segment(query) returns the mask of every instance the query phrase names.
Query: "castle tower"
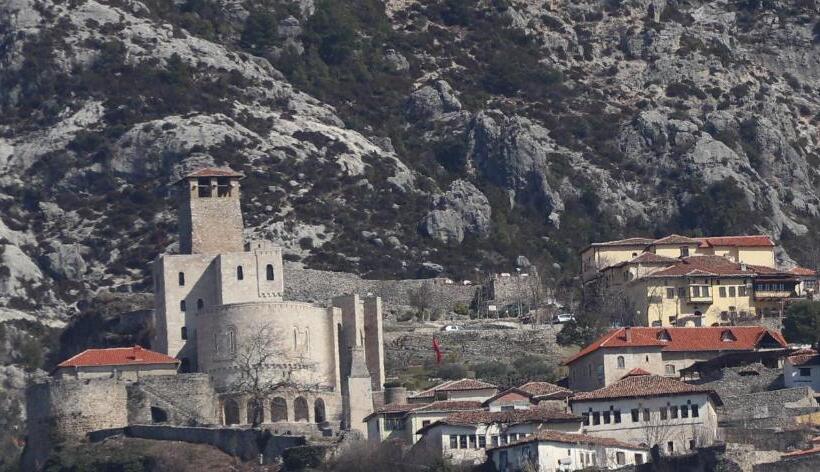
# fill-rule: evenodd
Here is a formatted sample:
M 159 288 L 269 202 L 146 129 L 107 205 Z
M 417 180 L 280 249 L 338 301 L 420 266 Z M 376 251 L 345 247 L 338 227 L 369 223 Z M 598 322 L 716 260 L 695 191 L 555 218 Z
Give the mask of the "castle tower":
M 178 219 L 180 254 L 212 254 L 238 252 L 244 251 L 243 232 L 243 222 L 240 204 L 239 179 L 244 176 L 228 168 L 204 168 L 187 175 L 177 182 L 181 189 L 181 199 Z
M 342 389 L 344 417 L 345 423 L 349 429 L 358 431 L 365 436 L 367 435 L 367 426 L 363 419 L 373 412 L 373 407 L 371 383 L 371 375 L 367 368 L 365 357 L 365 350 L 363 346 L 349 348 L 348 357 L 350 361 L 345 370 L 349 372 L 349 376 L 344 381 Z

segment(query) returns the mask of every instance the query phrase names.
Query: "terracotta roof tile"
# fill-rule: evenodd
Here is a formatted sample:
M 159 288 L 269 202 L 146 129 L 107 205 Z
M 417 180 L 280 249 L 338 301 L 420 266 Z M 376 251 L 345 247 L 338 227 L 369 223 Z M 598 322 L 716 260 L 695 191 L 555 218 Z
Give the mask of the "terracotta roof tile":
M 730 247 L 773 247 L 774 243 L 770 237 L 765 235 L 753 235 L 749 236 L 734 236 L 706 237 L 696 238 L 700 243 L 700 247 L 732 246 Z
M 411 412 L 449 411 L 453 411 L 477 409 L 481 408 L 482 402 L 476 401 L 456 400 L 454 401 L 438 401 L 419 406 L 411 410 Z
M 670 267 L 656 271 L 646 276 L 655 278 L 666 277 L 674 277 L 698 275 L 707 276 L 730 276 L 753 277 L 757 275 L 786 275 L 789 273 L 779 271 L 773 268 L 763 266 L 737 263 L 721 256 L 707 255 L 702 255 L 698 256 L 690 256 L 679 260 Z
M 790 363 L 795 366 L 814 365 L 820 365 L 820 356 L 816 350 L 810 349 L 804 349 L 798 351 L 791 355 L 787 358 Z
M 698 244 L 701 242 L 696 239 L 679 235 L 673 234 L 663 238 L 657 239 L 653 241 L 652 245 L 680 244 Z
M 651 244 L 654 240 L 650 238 L 636 237 L 624 239 L 602 242 L 594 243 L 590 244 L 590 247 L 611 246 L 622 246 L 643 245 L 647 245 Z
M 57 365 L 57 367 L 111 366 L 134 365 L 167 364 L 177 364 L 181 361 L 172 357 L 143 348 L 140 345 L 131 347 L 102 349 L 88 349 L 68 359 Z
M 720 404 L 719 398 L 714 391 L 705 387 L 693 385 L 674 379 L 656 375 L 628 375 L 606 387 L 594 391 L 577 393 L 570 398 L 570 403 L 579 401 L 624 398 L 650 397 L 691 393 L 706 393 L 713 397 L 716 403 Z
M 786 341 L 779 332 L 756 326 L 734 326 L 732 327 L 642 327 L 620 328 L 613 329 L 565 361 L 565 365 L 569 364 L 580 358 L 601 348 L 643 347 L 656 346 L 663 351 L 708 351 L 751 350 L 755 349 L 767 334 L 782 347 L 786 347 Z M 730 331 L 735 341 L 723 341 L 725 331 Z M 663 332 L 668 335 L 669 341 L 662 341 L 659 335 Z M 627 332 L 629 337 L 627 342 Z
M 606 447 L 614 447 L 638 450 L 647 450 L 648 448 L 610 438 L 598 437 L 582 434 L 570 433 L 566 433 L 550 430 L 540 430 L 534 434 L 526 437 L 524 439 L 505 445 L 489 448 L 488 451 L 498 449 L 506 448 L 528 443 L 544 441 L 557 442 L 567 444 L 583 444 L 596 445 Z
M 516 388 L 522 391 L 526 392 L 535 397 L 544 396 L 551 396 L 557 394 L 571 394 L 572 391 L 554 384 L 547 382 L 529 382 Z
M 502 411 L 474 410 L 459 411 L 448 415 L 444 419 L 422 428 L 417 432 L 420 434 L 434 426 L 443 424 L 450 425 L 471 425 L 496 423 L 500 424 L 511 425 L 534 422 L 539 423 L 572 422 L 580 422 L 583 418 L 557 409 L 543 408 L 531 408 Z
M 631 370 L 625 375 L 621 378 L 625 378 L 631 376 L 635 376 L 652 375 L 651 373 L 641 368 L 634 368 Z
M 802 276 L 816 276 L 816 271 L 811 269 L 800 267 L 796 267 L 791 269 L 790 268 L 789 272 L 795 275 Z
M 468 379 L 464 379 L 447 381 L 440 384 L 413 396 L 409 398 L 425 398 L 434 397 L 436 391 L 464 391 L 490 389 L 497 388 L 496 385 L 473 379 Z

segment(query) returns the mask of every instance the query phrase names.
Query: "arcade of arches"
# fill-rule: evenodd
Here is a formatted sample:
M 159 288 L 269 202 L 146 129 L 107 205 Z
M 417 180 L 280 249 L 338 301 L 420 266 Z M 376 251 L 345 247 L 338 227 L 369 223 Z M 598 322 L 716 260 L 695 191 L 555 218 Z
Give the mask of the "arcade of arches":
M 324 399 L 318 396 L 310 401 L 300 394 L 290 401 L 284 396 L 276 396 L 268 400 L 248 399 L 231 397 L 223 399 L 221 403 L 222 423 L 225 425 L 256 424 L 281 422 L 312 423 L 321 424 L 328 420 L 329 412 Z

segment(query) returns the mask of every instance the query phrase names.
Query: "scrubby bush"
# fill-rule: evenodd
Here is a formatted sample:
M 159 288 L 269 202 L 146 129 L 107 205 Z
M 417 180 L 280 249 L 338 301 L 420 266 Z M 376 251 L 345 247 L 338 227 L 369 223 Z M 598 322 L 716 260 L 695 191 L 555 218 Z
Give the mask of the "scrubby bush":
M 436 370 L 436 377 L 447 379 L 459 379 L 467 377 L 467 369 L 463 365 L 454 363 L 446 363 L 438 366 Z

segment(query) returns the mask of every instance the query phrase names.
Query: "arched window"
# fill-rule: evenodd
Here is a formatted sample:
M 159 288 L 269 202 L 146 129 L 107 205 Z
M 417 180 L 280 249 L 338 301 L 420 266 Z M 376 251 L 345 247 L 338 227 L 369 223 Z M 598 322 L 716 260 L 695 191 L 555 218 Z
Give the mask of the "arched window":
M 185 276 L 184 272 L 179 272 L 178 275 L 178 282 L 179 286 L 184 286 L 185 284 Z
M 275 397 L 271 402 L 271 422 L 284 421 L 288 421 L 287 403 L 285 399 L 281 397 Z
M 237 266 L 236 270 L 236 274 L 237 280 L 243 280 L 244 278 L 243 267 L 241 266 Z
M 247 423 L 252 425 L 256 425 L 260 424 L 264 422 L 264 414 L 263 405 L 261 400 L 253 399 L 247 400 Z
M 204 302 L 201 298 L 197 300 L 197 310 L 202 310 L 204 307 Z
M 321 398 L 317 398 L 314 403 L 314 421 L 317 423 L 323 423 L 326 419 L 325 406 L 324 402 Z
M 625 368 L 625 360 L 623 356 L 618 356 L 617 359 L 617 368 L 621 369 Z
M 309 413 L 308 404 L 305 398 L 299 396 L 294 401 L 294 420 L 298 422 L 299 421 L 309 421 Z
M 224 413 L 224 425 L 233 425 L 239 423 L 239 408 L 238 404 L 236 400 L 230 399 L 225 400 L 223 405 Z
M 186 310 L 186 302 L 185 300 L 181 300 L 180 303 L 180 311 L 185 312 Z
M 269 280 L 274 280 L 274 269 L 272 264 L 268 264 L 266 267 L 266 279 Z

